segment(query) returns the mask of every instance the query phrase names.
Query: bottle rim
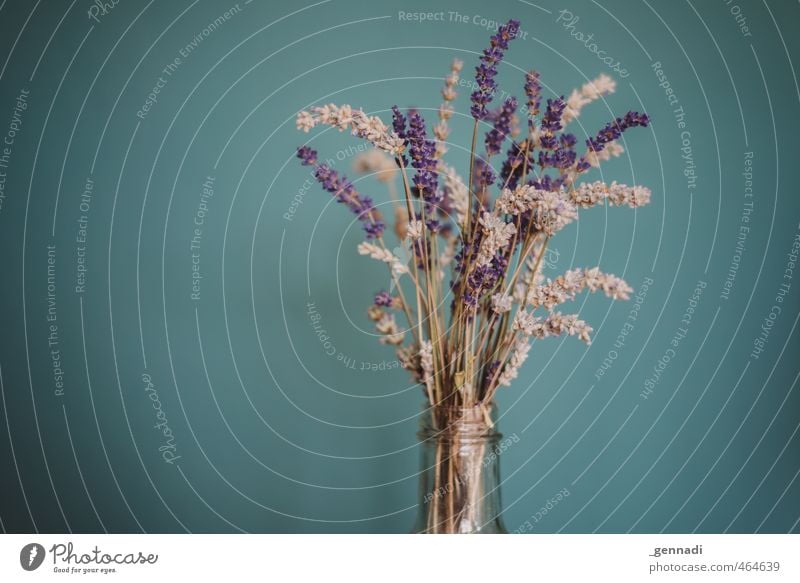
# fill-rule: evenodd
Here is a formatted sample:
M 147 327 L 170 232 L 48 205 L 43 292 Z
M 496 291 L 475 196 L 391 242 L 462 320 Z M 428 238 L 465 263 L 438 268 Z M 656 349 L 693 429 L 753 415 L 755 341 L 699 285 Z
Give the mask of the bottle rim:
M 444 405 L 433 407 L 425 404 L 420 420 L 420 429 L 417 435 L 421 441 L 457 441 L 461 443 L 477 441 L 496 441 L 502 438 L 502 434 L 496 429 L 496 408 L 493 402 L 488 405 L 483 405 L 468 407 Z

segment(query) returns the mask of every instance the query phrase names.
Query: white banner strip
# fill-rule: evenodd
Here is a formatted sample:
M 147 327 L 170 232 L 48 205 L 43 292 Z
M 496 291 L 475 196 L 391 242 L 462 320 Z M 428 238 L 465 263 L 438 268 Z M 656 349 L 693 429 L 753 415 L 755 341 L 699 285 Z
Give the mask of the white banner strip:
M 617 583 L 651 581 L 707 581 L 800 582 L 800 537 L 796 535 L 530 535 L 508 536 L 342 535 L 198 535 L 0 535 L 0 582 L 63 580 L 160 581 L 214 580 L 222 577 L 226 582 L 259 580 L 345 582 L 428 581 L 613 581 Z

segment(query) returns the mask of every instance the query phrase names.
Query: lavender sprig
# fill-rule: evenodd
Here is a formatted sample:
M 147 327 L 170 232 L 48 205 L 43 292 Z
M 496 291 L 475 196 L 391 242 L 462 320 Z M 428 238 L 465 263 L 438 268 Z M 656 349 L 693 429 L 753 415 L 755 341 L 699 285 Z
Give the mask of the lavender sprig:
M 411 164 L 417 171 L 413 181 L 421 196 L 426 201 L 435 198 L 438 184 L 437 163 L 434 158 L 435 148 L 434 142 L 427 139 L 427 134 L 425 122 L 421 115 L 416 111 L 412 111 L 409 116 L 409 126 L 406 138 L 408 142 L 411 159 Z
M 484 50 L 480 59 L 481 63 L 476 69 L 476 82 L 477 88 L 471 95 L 472 106 L 470 115 L 477 120 L 483 120 L 488 116 L 487 106 L 491 101 L 498 84 L 493 80 L 497 73 L 497 65 L 503 59 L 505 50 L 507 50 L 509 41 L 514 39 L 518 33 L 520 24 L 517 20 L 511 19 L 505 24 L 499 27 L 497 33 L 490 38 L 490 46 Z
M 566 106 L 566 103 L 563 96 L 553 99 L 548 99 L 545 113 L 541 122 L 542 135 L 540 137 L 540 144 L 542 149 L 556 149 L 558 142 L 555 134 L 563 128 L 561 120 L 562 115 Z
M 559 136 L 557 146 L 550 152 L 543 150 L 539 152 L 538 161 L 540 167 L 545 168 L 551 167 L 562 170 L 566 170 L 574 165 L 577 156 L 574 148 L 577 141 L 576 137 L 570 133 L 564 133 Z
M 390 307 L 393 305 L 394 299 L 388 291 L 382 290 L 375 295 L 374 301 L 374 305 L 380 307 Z
M 485 295 L 494 288 L 496 284 L 505 273 L 509 263 L 503 254 L 497 253 L 491 258 L 490 262 L 484 265 L 479 265 L 475 267 L 467 278 L 467 288 L 464 295 L 464 306 L 471 308 L 475 308 Z
M 524 179 L 526 174 L 532 169 L 534 162 L 527 140 L 520 143 L 512 142 L 507 152 L 507 156 L 501 168 L 497 184 L 501 188 L 507 187 L 513 189 Z
M 434 142 L 428 139 L 424 118 L 414 109 L 409 114 L 406 136 L 412 167 L 416 169 L 416 173 L 413 179 L 413 183 L 416 190 L 425 203 L 425 210 L 427 217 L 427 226 L 434 232 L 439 230 L 440 224 L 434 217 L 443 197 L 438 185 L 438 162 L 435 157 L 436 148 Z
M 526 79 L 524 88 L 527 98 L 527 105 L 529 120 L 528 119 L 529 128 L 532 128 L 535 123 L 533 118 L 539 114 L 541 99 L 541 87 L 539 79 L 539 73 L 536 71 L 529 71 L 526 75 Z
M 484 188 L 488 188 L 495 180 L 495 172 L 489 163 L 485 160 L 481 158 L 476 158 L 474 165 L 474 179 L 476 190 L 480 193 Z
M 589 149 L 596 152 L 602 150 L 604 145 L 621 137 L 623 132 L 633 127 L 647 127 L 649 123 L 649 118 L 646 114 L 633 111 L 629 111 L 624 117 L 615 119 L 599 131 L 597 135 L 592 138 L 587 139 L 586 143 Z
M 379 212 L 374 206 L 372 199 L 366 196 L 361 196 L 355 189 L 353 185 L 345 176 L 340 174 L 325 164 L 318 164 L 318 155 L 316 151 L 307 146 L 297 148 L 297 156 L 301 161 L 302 166 L 314 166 L 314 176 L 324 189 L 334 195 L 338 202 L 345 204 L 357 217 L 362 223 L 368 239 L 381 237 L 386 226 Z
M 512 120 L 517 107 L 517 100 L 514 96 L 506 99 L 494 118 L 493 123 L 493 128 L 487 133 L 485 138 L 486 150 L 487 155 L 491 156 L 500 152 L 506 136 L 510 133 Z
M 394 131 L 397 135 L 404 143 L 407 147 L 407 121 L 405 117 L 396 105 L 392 105 L 393 116 L 392 125 Z M 403 164 L 408 164 L 405 155 L 398 156 L 403 160 Z
M 589 158 L 592 154 L 596 156 L 603 152 L 604 148 L 614 146 L 613 142 L 621 137 L 622 133 L 631 128 L 636 127 L 648 127 L 650 119 L 647 114 L 634 111 L 628 111 L 623 118 L 616 118 L 614 121 L 610 122 L 599 131 L 596 136 L 588 138 L 586 144 L 589 151 L 587 155 L 581 156 L 575 166 L 577 173 L 582 173 L 587 171 L 593 166 Z

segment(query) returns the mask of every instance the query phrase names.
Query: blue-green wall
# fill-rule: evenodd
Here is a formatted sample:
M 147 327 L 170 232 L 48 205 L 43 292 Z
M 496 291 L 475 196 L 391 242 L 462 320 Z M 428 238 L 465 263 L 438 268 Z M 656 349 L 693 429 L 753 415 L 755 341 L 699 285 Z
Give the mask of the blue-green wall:
M 87 0 L 72 2 L 7 0 L 0 9 L 0 136 L 18 127 L 10 145 L 0 212 L 0 359 L 2 390 L 0 425 L 0 518 L 6 531 L 403 532 L 411 527 L 416 504 L 417 418 L 423 396 L 373 336 L 364 309 L 374 292 L 388 284 L 382 267 L 354 253 L 360 231 L 322 189 L 302 186 L 309 175 L 292 156 L 305 138 L 348 173 L 357 141 L 334 131 L 297 134 L 293 114 L 312 103 L 345 102 L 385 116 L 391 104 L 436 109 L 442 78 L 454 57 L 464 58 L 467 79 L 491 32 L 481 22 L 519 18 L 526 35 L 514 42 L 498 77 L 504 91 L 521 96 L 523 70 L 538 68 L 548 95 L 565 93 L 610 68 L 570 32 L 594 33 L 594 43 L 626 70 L 614 95 L 584 111 L 575 130 L 583 137 L 630 108 L 648 111 L 652 126 L 626 134 L 626 153 L 592 177 L 650 186 L 654 201 L 643 209 L 592 209 L 555 239 L 554 275 L 573 266 L 596 266 L 625 277 L 643 298 L 633 321 L 634 301 L 613 303 L 603 297 L 581 298 L 575 307 L 596 329 L 591 348 L 572 338 L 537 343 L 515 387 L 500 392 L 501 430 L 520 439 L 501 456 L 507 528 L 532 532 L 785 532 L 798 529 L 800 513 L 800 401 L 797 322 L 800 279 L 784 277 L 798 230 L 798 108 L 796 3 L 771 1 L 515 2 L 359 2 L 352 0 L 304 3 L 122 0 L 104 14 Z M 462 88 L 453 125 L 451 161 L 463 168 L 470 128 L 468 88 Z M 199 299 L 192 299 L 194 222 L 202 200 L 208 205 L 198 239 Z M 388 200 L 383 184 L 365 178 L 357 186 L 380 202 Z M 404 13 L 440 12 L 439 21 L 408 22 Z M 667 78 L 679 103 L 670 106 L 655 67 Z M 55 392 L 54 355 L 63 374 L 63 394 Z M 579 18 L 570 29 L 557 20 L 562 9 Z M 688 328 L 682 321 L 695 294 L 700 297 Z M 291 220 L 284 218 L 298 189 L 304 192 Z M 752 197 L 746 196 L 746 157 L 751 163 Z M 83 214 L 86 242 L 76 242 Z M 156 102 L 142 110 L 157 85 Z M 547 504 L 565 488 L 570 496 Z M 48 345 L 53 323 L 58 344 Z M 25 91 L 25 111 L 15 105 Z

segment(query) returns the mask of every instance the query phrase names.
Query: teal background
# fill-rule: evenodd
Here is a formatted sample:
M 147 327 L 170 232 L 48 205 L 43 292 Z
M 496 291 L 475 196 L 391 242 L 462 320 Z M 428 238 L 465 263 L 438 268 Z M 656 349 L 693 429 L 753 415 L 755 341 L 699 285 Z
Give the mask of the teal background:
M 589 34 L 630 72 L 612 96 L 585 109 L 573 128 L 581 139 L 627 109 L 645 109 L 654 123 L 625 135 L 626 154 L 590 178 L 648 185 L 654 200 L 643 209 L 591 209 L 553 241 L 558 254 L 549 274 L 592 264 L 622 276 L 638 291 L 652 278 L 638 318 L 621 348 L 614 345 L 634 303 L 582 297 L 574 307 L 596 330 L 590 348 L 572 338 L 537 343 L 516 385 L 498 395 L 503 433 L 520 438 L 502 456 L 504 517 L 508 529 L 532 532 L 797 532 L 800 515 L 800 463 L 797 324 L 800 280 L 783 278 L 798 229 L 798 85 L 795 66 L 800 8 L 794 2 L 503 2 L 248 2 L 200 42 L 168 79 L 144 120 L 136 116 L 167 63 L 233 4 L 205 0 L 168 2 L 122 0 L 96 22 L 88 18 L 89 2 L 3 0 L 0 4 L 0 136 L 6 136 L 19 92 L 31 91 L 20 129 L 13 141 L 0 216 L 3 273 L 0 285 L 0 485 L 0 524 L 6 532 L 407 532 L 416 513 L 418 450 L 415 433 L 423 397 L 373 335 L 364 309 L 375 291 L 388 285 L 383 268 L 354 253 L 361 234 L 349 215 L 316 186 L 308 188 L 290 221 L 283 217 L 308 175 L 292 156 L 306 139 L 348 173 L 356 140 L 333 131 L 295 132 L 296 111 L 324 102 L 350 103 L 385 117 L 391 104 L 422 108 L 432 124 L 442 81 L 454 56 L 464 59 L 467 80 L 491 31 L 471 20 L 477 15 L 497 21 L 518 17 L 527 36 L 514 42 L 499 75 L 501 88 L 520 97 L 524 70 L 538 68 L 548 96 L 564 93 L 609 69 L 556 20 L 561 9 L 580 17 L 574 29 Z M 55 302 L 64 393 L 56 396 L 48 337 L 47 245 L 55 245 Z M 697 177 L 696 189 L 688 189 L 680 129 L 651 65 L 659 61 L 684 110 Z M 677 331 L 698 282 L 706 282 L 690 326 L 648 399 L 639 395 Z M 76 294 L 76 231 L 86 178 L 95 181 L 88 217 L 86 289 Z M 193 223 L 207 176 L 215 178 L 200 242 L 200 300 L 191 300 Z M 449 160 L 463 170 L 470 131 L 468 87 L 458 99 Z M 180 459 L 164 462 L 155 412 L 141 377 L 151 378 Z M 721 297 L 743 223 L 749 229 L 728 300 Z M 753 211 L 743 222 L 745 152 L 752 152 Z M 781 307 L 758 359 L 751 351 L 775 305 Z M 444 21 L 405 22 L 398 12 L 443 11 Z M 357 186 L 380 202 L 388 200 L 384 186 L 366 177 Z M 307 312 L 312 302 L 330 344 L 320 343 Z M 617 358 L 599 379 L 595 374 L 613 349 Z M 743 35 L 731 10 L 744 16 L 751 36 Z M 783 282 L 791 284 L 781 304 L 775 298 Z M 467 17 L 466 25 L 450 20 L 451 10 Z M 564 488 L 570 496 L 548 504 Z

